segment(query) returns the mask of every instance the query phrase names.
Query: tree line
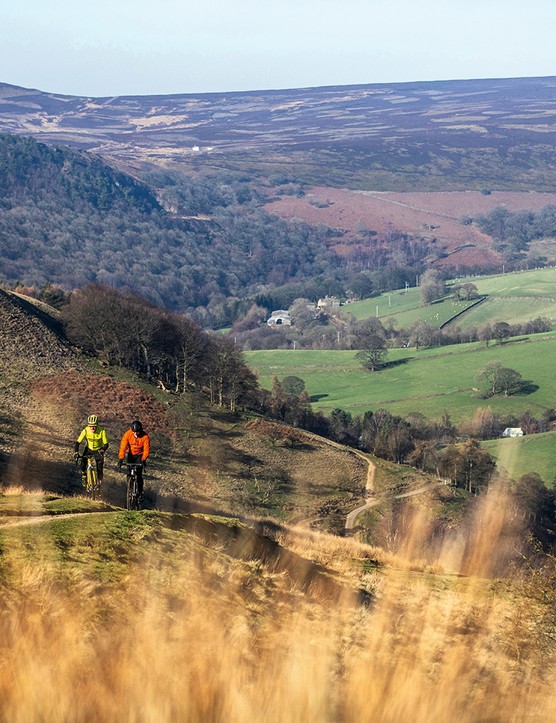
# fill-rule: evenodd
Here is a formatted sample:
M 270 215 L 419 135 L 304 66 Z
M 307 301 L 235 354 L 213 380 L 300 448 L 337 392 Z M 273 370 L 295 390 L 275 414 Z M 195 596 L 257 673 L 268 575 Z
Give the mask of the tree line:
M 298 348 L 303 349 L 337 349 L 366 351 L 377 347 L 377 343 L 385 349 L 389 347 L 410 347 L 421 348 L 438 347 L 471 342 L 500 343 L 513 336 L 550 332 L 552 325 L 549 318 L 538 317 L 522 323 L 495 322 L 463 328 L 456 326 L 438 328 L 425 321 L 420 320 L 402 328 L 397 328 L 395 320 L 391 319 L 383 323 L 380 319 L 373 317 L 357 321 L 346 306 L 334 311 L 333 315 L 315 309 L 313 300 L 306 298 L 297 298 L 289 305 L 282 308 L 288 308 L 293 320 L 293 326 L 269 327 L 264 323 L 269 315 L 268 309 L 256 303 L 245 309 L 244 314 L 232 326 L 230 334 L 247 350 Z
M 513 213 L 503 206 L 494 208 L 487 214 L 479 216 L 473 219 L 482 231 L 492 237 L 497 243 L 497 249 L 503 251 L 509 248 L 514 251 L 524 251 L 532 240 L 552 237 L 556 236 L 556 205 L 548 204 L 538 211 L 522 210 Z
M 184 315 L 163 310 L 131 291 L 123 292 L 96 284 L 91 284 L 73 292 L 61 310 L 61 316 L 69 339 L 87 354 L 93 355 L 109 365 L 117 365 L 134 370 L 165 389 L 181 395 L 194 388 L 208 392 L 211 402 L 234 412 L 242 406 L 253 406 L 258 386 L 255 376 L 244 363 L 241 352 L 232 340 L 220 335 L 207 333 Z

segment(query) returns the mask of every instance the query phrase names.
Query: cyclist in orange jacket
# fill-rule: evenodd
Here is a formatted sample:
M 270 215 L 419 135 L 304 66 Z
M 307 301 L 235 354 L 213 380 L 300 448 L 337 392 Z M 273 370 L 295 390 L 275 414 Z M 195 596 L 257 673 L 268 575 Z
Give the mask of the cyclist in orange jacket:
M 121 468 L 125 458 L 127 462 L 136 463 L 142 462 L 142 467 L 137 467 L 137 481 L 139 497 L 141 497 L 143 492 L 143 479 L 142 470 L 146 467 L 146 463 L 150 453 L 150 440 L 149 436 L 143 429 L 142 424 L 138 419 L 131 423 L 130 427 L 124 434 L 121 440 L 118 456 L 118 467 Z

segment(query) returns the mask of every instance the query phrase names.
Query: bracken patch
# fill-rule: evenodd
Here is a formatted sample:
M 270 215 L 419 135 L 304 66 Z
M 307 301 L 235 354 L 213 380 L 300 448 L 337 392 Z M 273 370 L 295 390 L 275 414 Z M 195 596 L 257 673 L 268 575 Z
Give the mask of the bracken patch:
M 63 374 L 44 377 L 34 383 L 32 387 L 32 394 L 41 401 L 56 400 L 57 405 L 64 406 L 83 417 L 93 412 L 99 415 L 103 423 L 119 423 L 122 419 L 129 422 L 134 418 L 140 418 L 148 432 L 158 432 L 169 437 L 173 436 L 173 425 L 167 408 L 148 392 L 142 389 L 106 376 L 95 374 L 81 374 L 74 370 Z

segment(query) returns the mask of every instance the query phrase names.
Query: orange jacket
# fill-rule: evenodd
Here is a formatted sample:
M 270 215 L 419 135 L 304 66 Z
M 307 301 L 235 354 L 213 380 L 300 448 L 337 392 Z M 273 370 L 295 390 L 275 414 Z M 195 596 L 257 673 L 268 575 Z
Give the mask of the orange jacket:
M 148 434 L 144 433 L 140 436 L 136 436 L 134 432 L 129 428 L 123 436 L 120 445 L 118 457 L 123 460 L 129 450 L 133 455 L 137 455 L 141 454 L 143 462 L 148 458 L 150 451 L 150 439 Z

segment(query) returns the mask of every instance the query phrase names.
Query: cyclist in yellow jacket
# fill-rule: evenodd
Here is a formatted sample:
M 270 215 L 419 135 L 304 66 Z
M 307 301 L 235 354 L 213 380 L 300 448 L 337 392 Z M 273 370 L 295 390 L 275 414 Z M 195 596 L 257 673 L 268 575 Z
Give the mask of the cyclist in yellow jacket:
M 103 476 L 103 464 L 104 454 L 109 446 L 106 430 L 98 424 L 98 416 L 93 414 L 87 418 L 87 425 L 81 432 L 75 443 L 74 456 L 76 462 L 79 457 L 79 448 L 81 443 L 86 442 L 81 460 L 82 477 L 85 479 L 85 470 L 88 457 L 96 456 L 97 470 L 99 482 L 102 482 Z

